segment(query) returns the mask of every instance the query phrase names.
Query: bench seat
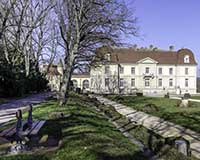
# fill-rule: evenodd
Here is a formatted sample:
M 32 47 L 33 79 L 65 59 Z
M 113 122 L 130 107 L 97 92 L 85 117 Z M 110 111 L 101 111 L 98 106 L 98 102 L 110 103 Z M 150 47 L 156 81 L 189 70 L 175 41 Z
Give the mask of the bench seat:
M 42 127 L 44 125 L 45 121 L 41 120 L 37 120 L 33 122 L 32 127 L 31 129 L 26 129 L 25 131 L 21 131 L 20 134 L 20 135 L 25 136 L 30 136 L 37 135 L 39 131 Z M 13 126 L 7 129 L 0 133 L 0 137 L 10 138 L 11 137 L 16 133 L 16 125 L 13 125 Z M 25 123 L 24 121 L 22 124 L 22 127 Z

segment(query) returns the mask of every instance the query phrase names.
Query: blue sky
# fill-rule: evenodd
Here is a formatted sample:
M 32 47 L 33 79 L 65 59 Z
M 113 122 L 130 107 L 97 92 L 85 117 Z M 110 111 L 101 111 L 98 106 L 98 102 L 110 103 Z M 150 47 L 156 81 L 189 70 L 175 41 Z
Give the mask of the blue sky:
M 138 23 L 140 30 L 139 32 L 141 37 L 137 38 L 129 39 L 130 43 L 136 44 L 140 47 L 149 47 L 150 44 L 152 44 L 156 47 L 163 49 L 168 49 L 169 45 L 174 45 L 176 50 L 183 48 L 188 48 L 192 50 L 198 63 L 200 63 L 200 0 L 131 0 L 131 8 L 135 8 L 135 14 L 138 18 Z

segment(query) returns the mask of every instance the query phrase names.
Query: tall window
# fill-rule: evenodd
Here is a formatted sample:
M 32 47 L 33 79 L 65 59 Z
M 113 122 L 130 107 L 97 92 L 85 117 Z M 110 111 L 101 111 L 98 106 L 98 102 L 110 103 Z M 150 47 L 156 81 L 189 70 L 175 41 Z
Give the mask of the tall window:
M 173 79 L 169 79 L 169 86 L 172 87 L 173 85 Z
M 120 84 L 119 82 L 120 87 L 124 87 L 124 79 L 122 78 L 120 78 Z
M 188 75 L 188 68 L 185 68 L 185 75 Z
M 72 80 L 73 86 L 75 88 L 79 87 L 78 86 L 78 84 L 77 80 Z
M 149 67 L 146 67 L 145 69 L 145 73 L 148 74 L 149 74 Z
M 150 80 L 149 79 L 145 79 L 145 87 L 149 87 L 150 85 Z
M 84 80 L 83 83 L 83 89 L 89 88 L 89 81 L 88 80 Z
M 105 74 L 108 74 L 110 69 L 110 66 L 105 66 Z
M 173 73 L 173 68 L 169 68 L 169 74 L 172 75 Z
M 185 79 L 185 87 L 188 87 L 189 83 L 188 84 L 188 79 Z
M 119 69 L 120 74 L 123 74 L 124 72 L 124 67 L 120 66 Z
M 133 77 L 131 80 L 131 87 L 135 87 L 135 79 Z
M 131 74 L 135 75 L 135 67 L 131 67 Z
M 109 85 L 109 78 L 105 78 L 105 86 L 108 87 Z
M 159 75 L 162 75 L 162 68 L 159 68 L 158 73 L 159 71 Z
M 158 86 L 161 87 L 162 87 L 162 79 L 159 79 L 158 82 Z

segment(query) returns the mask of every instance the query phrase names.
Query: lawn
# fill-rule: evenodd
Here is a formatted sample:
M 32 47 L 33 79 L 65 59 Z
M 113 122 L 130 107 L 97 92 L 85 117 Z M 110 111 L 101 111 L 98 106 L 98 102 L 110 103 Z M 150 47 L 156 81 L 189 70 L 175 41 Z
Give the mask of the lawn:
M 176 100 L 164 98 L 141 97 L 133 96 L 126 96 L 122 97 L 116 96 L 109 96 L 109 98 L 118 102 L 124 104 L 133 108 L 137 110 L 145 112 L 152 115 L 160 117 L 164 119 L 180 125 L 191 129 L 200 133 L 200 103 L 195 102 L 191 102 L 189 108 L 181 108 L 177 107 L 177 102 L 178 104 L 179 100 Z M 144 107 L 147 104 L 155 104 L 157 107 L 152 108 Z
M 14 156 L 1 156 L 0 159 L 3 160 L 65 160 L 112 160 L 110 159 L 119 160 L 144 160 L 146 159 L 138 148 L 134 145 L 126 138 L 100 113 L 95 110 L 94 105 L 87 97 L 75 95 L 72 95 L 67 105 L 63 107 L 59 107 L 55 101 L 53 100 L 43 104 L 39 107 L 34 109 L 33 115 L 35 119 L 43 119 L 47 120 L 46 124 L 42 129 L 40 133 L 41 139 L 45 139 L 45 137 L 51 138 L 59 142 L 59 147 L 57 150 L 53 150 L 45 148 L 37 150 L 33 153 Z M 71 115 L 64 118 L 56 118 L 53 112 L 62 112 L 66 115 Z M 41 145 L 47 143 L 45 142 L 41 142 Z M 27 115 L 23 116 L 26 117 Z
M 192 96 L 191 99 L 196 99 L 200 100 L 200 96 Z

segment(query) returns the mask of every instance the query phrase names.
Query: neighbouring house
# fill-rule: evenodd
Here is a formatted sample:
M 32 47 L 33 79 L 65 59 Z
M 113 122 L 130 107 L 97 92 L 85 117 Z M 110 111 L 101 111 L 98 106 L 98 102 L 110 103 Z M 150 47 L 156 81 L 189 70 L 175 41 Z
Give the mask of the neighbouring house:
M 42 65 L 40 69 L 43 73 L 47 71 L 48 70 L 47 74 L 46 72 L 46 77 L 49 82 L 48 85 L 52 92 L 53 91 L 59 91 L 61 81 L 63 73 L 63 65 L 60 60 L 60 63 L 59 61 L 58 65 L 51 65 L 48 69 L 48 65 Z M 73 74 L 71 79 L 73 86 L 74 89 L 79 88 L 84 91 L 90 91 L 90 74 L 88 73 L 75 73 L 77 74 Z
M 52 92 L 53 91 L 58 91 L 60 87 L 60 84 L 63 72 L 62 71 L 62 67 L 59 63 L 58 65 L 52 65 L 50 66 L 46 65 L 42 65 L 40 69 L 41 72 L 43 73 L 47 72 L 46 74 L 46 78 L 49 82 L 48 85 Z M 47 71 L 48 69 L 48 73 Z
M 105 49 L 99 48 L 96 54 L 103 55 L 106 60 L 100 62 L 98 67 L 92 67 L 90 71 L 90 75 L 91 83 L 90 91 L 96 93 L 115 93 L 130 94 L 136 92 L 142 92 L 148 94 L 154 93 L 159 94 L 164 94 L 168 93 L 175 94 L 182 94 L 186 93 L 195 94 L 197 91 L 197 64 L 194 57 L 193 53 L 188 49 L 181 49 L 177 51 L 166 51 L 155 49 L 157 50 L 150 50 L 130 48 L 112 49 Z

